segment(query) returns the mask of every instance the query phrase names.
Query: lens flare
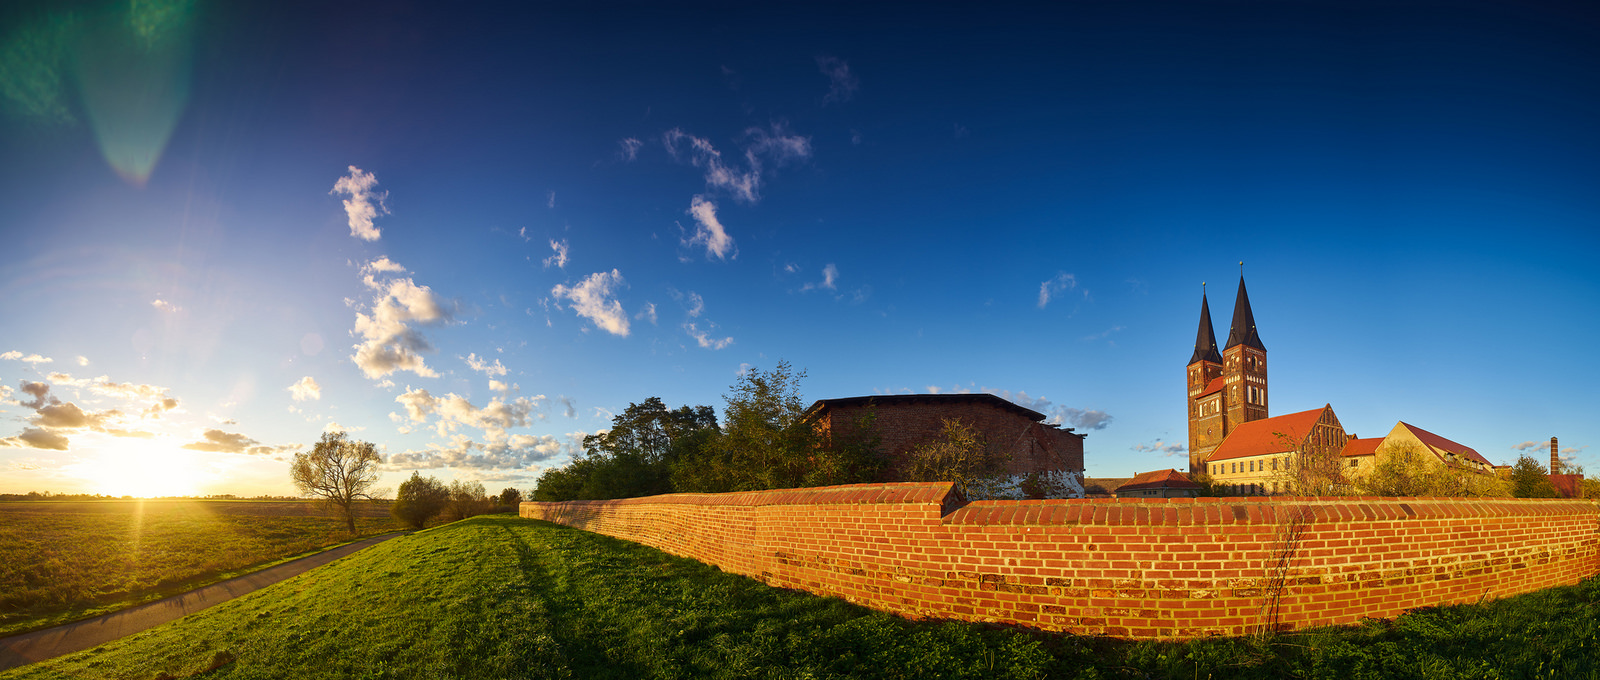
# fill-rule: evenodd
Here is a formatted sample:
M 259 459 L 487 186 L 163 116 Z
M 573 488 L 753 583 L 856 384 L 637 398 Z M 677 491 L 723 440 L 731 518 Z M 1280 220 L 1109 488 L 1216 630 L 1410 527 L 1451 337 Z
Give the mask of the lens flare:
M 191 63 L 192 0 L 150 0 L 131 2 L 126 16 L 109 16 L 86 27 L 79 36 L 75 51 L 75 74 L 86 113 L 104 158 L 119 175 L 132 184 L 142 186 L 155 168 L 188 101 Z

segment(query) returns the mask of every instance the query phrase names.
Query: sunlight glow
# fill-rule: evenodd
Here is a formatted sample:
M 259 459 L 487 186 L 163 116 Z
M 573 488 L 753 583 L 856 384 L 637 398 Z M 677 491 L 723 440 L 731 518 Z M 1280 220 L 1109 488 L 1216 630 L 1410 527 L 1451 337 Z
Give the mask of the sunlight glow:
M 116 448 L 106 447 L 79 472 L 88 483 L 90 492 L 116 496 L 128 495 L 138 497 L 183 496 L 197 495 L 202 485 L 212 479 L 201 453 L 184 450 L 170 443 L 157 440 L 121 441 Z

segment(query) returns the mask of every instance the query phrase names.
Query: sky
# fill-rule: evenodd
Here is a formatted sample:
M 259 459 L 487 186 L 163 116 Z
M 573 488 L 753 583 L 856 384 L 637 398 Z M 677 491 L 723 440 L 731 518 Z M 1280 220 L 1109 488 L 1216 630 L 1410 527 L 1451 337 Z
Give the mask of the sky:
M 452 3 L 159 0 L 131 3 L 22 0 L 0 10 L 0 492 L 293 495 L 287 461 L 331 430 L 376 444 L 385 459 L 379 486 L 393 489 L 412 472 L 525 490 L 634 401 L 721 406 L 742 371 L 794 365 L 805 401 L 877 394 L 992 392 L 1084 433 L 1087 474 L 1100 478 L 1186 465 L 1185 378 L 1204 288 L 1223 339 L 1242 271 L 1268 359 L 1272 415 L 1332 405 L 1348 432 L 1379 437 L 1401 420 L 1468 445 L 1501 465 L 1525 451 L 1544 461 L 1553 435 L 1571 460 L 1600 473 L 1596 335 L 1600 306 L 1600 13 L 1580 3 L 1128 2 L 909 4 Z

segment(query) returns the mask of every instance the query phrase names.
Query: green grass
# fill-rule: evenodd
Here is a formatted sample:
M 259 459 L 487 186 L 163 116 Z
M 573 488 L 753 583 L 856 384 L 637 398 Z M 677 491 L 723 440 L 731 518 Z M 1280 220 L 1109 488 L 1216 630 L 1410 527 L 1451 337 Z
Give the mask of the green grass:
M 109 500 L 105 501 L 0 502 L 0 636 L 45 627 L 160 598 L 243 573 L 294 556 L 352 540 L 342 520 L 329 515 L 316 503 L 291 501 Z M 381 533 L 402 528 L 387 515 L 387 506 L 363 505 L 357 526 L 364 534 Z
M 548 523 L 488 515 L 400 537 L 297 578 L 100 648 L 0 674 L 0 678 L 154 678 L 160 676 L 217 678 L 1046 678 L 1230 678 L 1241 677 L 1376 678 L 1599 678 L 1600 580 L 1474 607 L 1453 607 L 1414 612 L 1395 621 L 1281 636 L 1271 641 L 1235 639 L 1172 643 L 1133 643 L 952 622 L 911 622 L 831 599 L 771 587 L 645 547 Z

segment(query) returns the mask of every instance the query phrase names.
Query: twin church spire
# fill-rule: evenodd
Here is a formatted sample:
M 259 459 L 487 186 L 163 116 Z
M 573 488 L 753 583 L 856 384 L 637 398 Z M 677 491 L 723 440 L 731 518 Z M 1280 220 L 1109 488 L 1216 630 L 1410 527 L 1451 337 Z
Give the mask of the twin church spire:
M 1244 281 L 1241 273 L 1227 344 L 1219 353 L 1207 297 L 1204 293 L 1194 352 L 1188 365 L 1188 389 L 1189 451 L 1191 472 L 1203 471 L 1206 459 L 1238 424 L 1268 417 L 1267 394 L 1266 350 L 1260 338 Z

